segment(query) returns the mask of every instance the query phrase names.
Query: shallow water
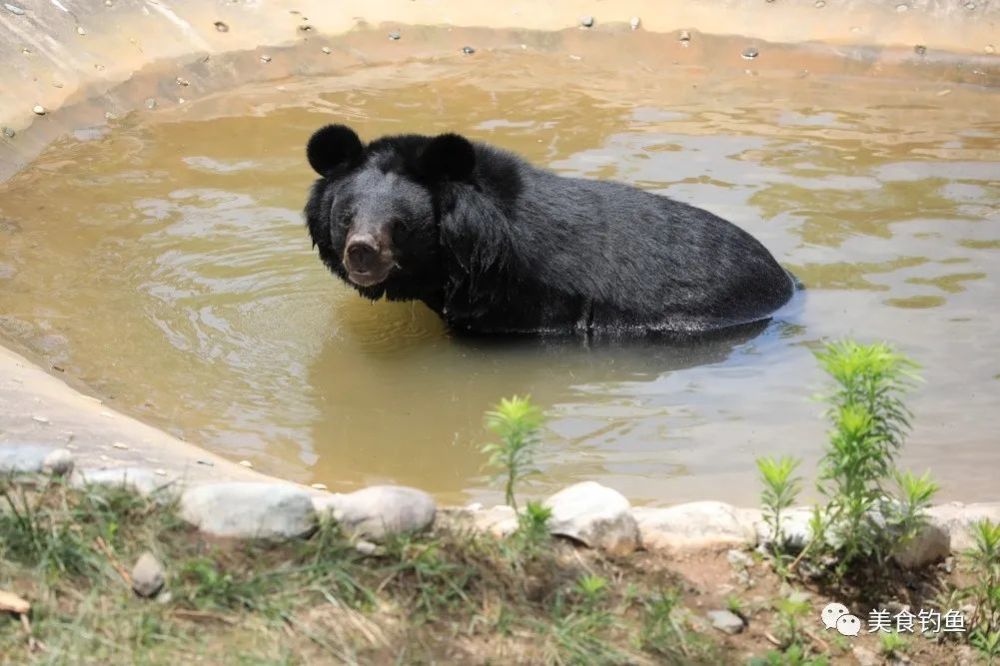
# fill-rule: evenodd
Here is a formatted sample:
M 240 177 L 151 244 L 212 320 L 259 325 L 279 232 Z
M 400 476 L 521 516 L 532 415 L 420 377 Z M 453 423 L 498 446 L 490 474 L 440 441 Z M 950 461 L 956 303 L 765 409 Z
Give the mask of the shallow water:
M 873 81 L 842 75 L 761 75 L 687 67 L 620 69 L 558 55 L 497 52 L 476 57 L 357 68 L 336 76 L 292 80 L 215 95 L 170 113 L 132 115 L 109 133 L 86 129 L 51 146 L 36 163 L 0 187 L 0 331 L 80 379 L 121 408 L 233 458 L 250 458 L 262 470 L 339 489 L 386 481 L 420 486 L 448 501 L 496 498 L 481 467 L 482 413 L 501 396 L 529 392 L 551 415 L 531 495 L 584 479 L 601 480 L 643 503 L 708 497 L 748 503 L 755 495 L 754 456 L 789 452 L 815 462 L 824 438 L 820 406 L 808 398 L 823 386 L 810 349 L 825 338 L 889 339 L 923 364 L 926 381 L 911 400 L 917 417 L 905 461 L 918 469 L 931 467 L 948 497 L 995 499 L 1000 403 L 1000 354 L 996 353 L 1000 296 L 1000 159 L 995 90 L 933 80 Z M 565 174 L 623 180 L 709 209 L 754 233 L 809 287 L 760 334 L 681 347 L 649 342 L 583 344 L 579 341 L 473 341 L 452 339 L 432 313 L 415 304 L 368 303 L 327 273 L 311 249 L 300 212 L 311 177 L 302 149 L 312 129 L 331 121 L 351 123 L 365 138 L 388 132 L 454 130 L 504 146 Z

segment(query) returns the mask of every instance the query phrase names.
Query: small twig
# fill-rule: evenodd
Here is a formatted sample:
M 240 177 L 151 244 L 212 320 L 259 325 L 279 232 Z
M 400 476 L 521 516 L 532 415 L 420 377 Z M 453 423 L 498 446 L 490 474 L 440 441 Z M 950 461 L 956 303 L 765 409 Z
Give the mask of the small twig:
M 44 651 L 47 649 L 44 643 L 38 640 L 34 637 L 28 615 L 23 613 L 19 615 L 22 626 L 27 636 L 29 651 L 36 652 Z
M 119 574 L 127 586 L 131 589 L 133 584 L 130 574 L 117 559 L 111 549 L 102 537 L 98 536 L 94 538 L 97 547 L 107 558 L 112 566 Z
M 829 645 L 825 641 L 810 630 L 803 628 L 803 633 L 811 639 L 819 648 L 823 652 L 829 652 Z
M 769 632 L 764 632 L 765 638 L 776 646 L 781 647 L 782 643 Z
M 181 619 L 200 620 L 204 619 L 217 621 L 232 626 L 238 623 L 235 620 L 220 614 L 205 611 L 201 611 L 190 609 L 177 608 L 172 611 L 172 614 Z

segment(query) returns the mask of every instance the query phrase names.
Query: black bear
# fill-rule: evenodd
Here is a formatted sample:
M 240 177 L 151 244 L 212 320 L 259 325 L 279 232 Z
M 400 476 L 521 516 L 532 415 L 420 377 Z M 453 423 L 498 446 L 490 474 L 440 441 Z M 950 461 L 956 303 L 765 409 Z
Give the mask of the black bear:
M 512 153 L 453 134 L 384 136 L 365 145 L 349 126 L 329 125 L 316 131 L 307 144 L 307 160 L 320 177 L 313 185 L 305 213 L 313 243 L 328 268 L 369 299 L 421 300 L 456 330 L 474 333 L 574 333 L 591 334 L 698 333 L 765 320 L 792 297 L 796 281 L 755 238 L 736 226 L 704 210 L 620 183 L 563 177 L 531 165 Z

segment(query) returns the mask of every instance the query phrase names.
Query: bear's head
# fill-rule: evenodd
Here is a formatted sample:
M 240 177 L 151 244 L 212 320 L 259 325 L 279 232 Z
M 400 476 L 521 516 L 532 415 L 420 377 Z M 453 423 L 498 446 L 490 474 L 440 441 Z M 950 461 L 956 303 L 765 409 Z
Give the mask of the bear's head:
M 321 177 L 314 185 L 306 211 L 310 232 L 324 262 L 340 277 L 356 286 L 361 293 L 373 299 L 384 295 L 396 299 L 421 298 L 421 286 L 433 281 L 439 271 L 439 225 L 442 203 L 441 196 L 449 184 L 471 180 L 476 161 L 475 149 L 467 139 L 452 133 L 433 137 L 410 135 L 383 137 L 365 146 L 353 130 L 343 125 L 328 125 L 315 132 L 307 144 L 307 155 L 310 165 Z

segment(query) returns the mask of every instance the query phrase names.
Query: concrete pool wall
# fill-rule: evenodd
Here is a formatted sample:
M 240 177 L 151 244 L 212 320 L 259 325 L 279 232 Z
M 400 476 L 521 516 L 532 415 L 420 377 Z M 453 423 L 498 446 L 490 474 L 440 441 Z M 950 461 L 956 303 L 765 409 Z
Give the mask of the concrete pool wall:
M 250 80 L 268 81 L 335 67 L 346 55 L 324 51 L 324 38 L 362 27 L 377 27 L 384 35 L 380 58 L 394 48 L 389 31 L 402 32 L 400 58 L 415 57 L 407 38 L 423 25 L 455 26 L 455 44 L 439 45 L 434 52 L 456 52 L 464 35 L 477 34 L 484 48 L 496 43 L 485 30 L 506 29 L 505 44 L 520 30 L 554 31 L 579 29 L 582 17 L 593 16 L 595 31 L 630 31 L 637 17 L 639 30 L 664 33 L 684 31 L 743 36 L 748 44 L 817 42 L 841 48 L 845 57 L 862 58 L 874 66 L 914 52 L 966 63 L 994 62 L 999 11 L 993 0 L 930 1 L 892 0 L 888 2 L 819 0 L 789 2 L 758 0 L 579 2 L 512 2 L 493 12 L 488 4 L 453 1 L 359 2 L 161 2 L 154 0 L 37 0 L 2 3 L 0 11 L 0 182 L 24 167 L 54 139 L 80 128 L 105 124 L 138 108 L 166 108 Z M 268 478 L 118 413 L 70 388 L 59 376 L 0 346 L 0 432 L 12 439 L 73 446 L 78 468 L 100 469 L 112 458 L 119 468 L 163 469 L 168 477 L 200 482 L 224 479 L 250 481 Z M 282 48 L 295 58 L 271 58 Z

